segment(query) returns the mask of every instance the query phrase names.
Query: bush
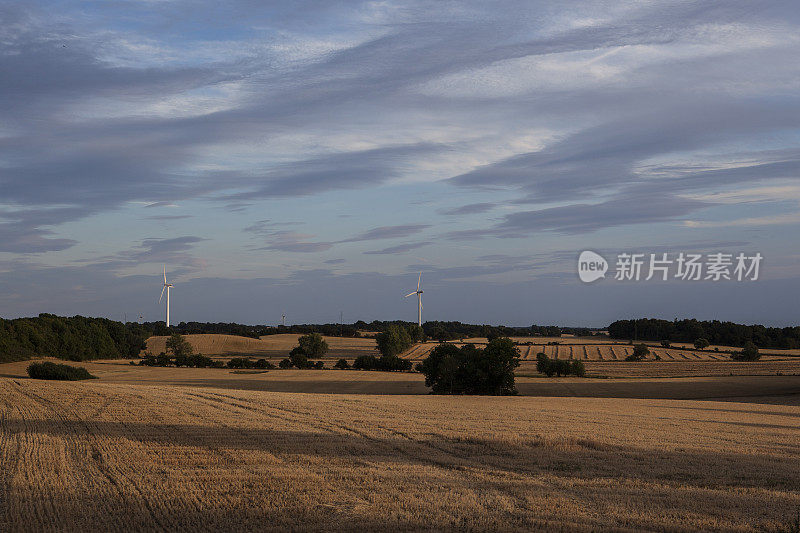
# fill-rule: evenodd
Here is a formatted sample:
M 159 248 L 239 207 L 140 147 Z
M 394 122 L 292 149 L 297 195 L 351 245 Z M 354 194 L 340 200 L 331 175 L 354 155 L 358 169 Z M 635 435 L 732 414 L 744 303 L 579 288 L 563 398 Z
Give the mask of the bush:
M 546 354 L 540 352 L 537 356 L 537 371 L 551 377 L 555 375 L 559 377 L 570 375 L 575 375 L 582 378 L 585 374 L 585 366 L 583 362 L 578 360 L 566 360 L 552 359 L 548 358 Z
M 291 364 L 299 369 L 309 368 L 310 366 L 308 359 L 306 355 L 303 350 L 297 347 L 290 352 L 289 359 Z
M 329 348 L 327 343 L 319 333 L 312 333 L 302 336 L 298 340 L 299 345 L 297 348 L 301 349 L 307 358 L 315 359 L 324 356 L 327 352 Z
M 324 362 L 322 361 L 318 361 L 313 364 L 313 368 L 316 369 L 324 369 Z
M 400 358 L 396 356 L 388 356 L 386 355 L 379 357 L 368 355 L 363 355 L 356 358 L 353 364 L 353 368 L 359 370 L 397 371 L 409 371 L 412 367 L 411 361 Z
M 708 340 L 704 338 L 698 338 L 694 341 L 694 345 L 696 349 L 701 350 L 707 348 L 710 344 Z
M 742 351 L 731 354 L 731 358 L 736 361 L 755 361 L 760 359 L 760 355 L 758 347 L 752 342 L 747 342 Z
M 228 361 L 226 366 L 231 369 L 250 369 L 254 367 L 254 363 L 248 358 L 233 358 Z
M 634 362 L 643 361 L 650 353 L 650 351 L 646 344 L 641 343 L 636 345 L 635 344 L 633 353 L 625 358 L 625 361 L 636 361 Z
M 253 366 L 258 369 L 274 369 L 275 365 L 263 358 L 256 361 Z
M 474 394 L 505 395 L 516 394 L 514 383 L 514 370 L 519 364 L 519 351 L 509 338 L 495 338 L 482 350 L 470 344 L 459 348 L 451 344 L 439 344 L 417 368 L 426 376 L 426 386 L 431 387 L 434 394 Z
M 279 368 L 283 369 L 287 369 L 292 367 L 292 362 L 290 359 L 286 358 L 279 362 Z
M 98 379 L 92 375 L 83 367 L 76 367 L 64 364 L 58 364 L 50 362 L 43 362 L 41 363 L 33 363 L 27 367 L 27 372 L 30 377 L 35 379 L 54 380 L 64 380 L 73 381 L 89 379 Z
M 198 368 L 204 368 L 213 367 L 215 361 L 208 357 L 201 354 L 192 354 L 187 359 L 187 366 Z
M 666 348 L 670 348 L 671 345 L 671 341 L 669 340 L 662 340 L 660 343 L 662 347 Z
M 583 362 L 579 360 L 573 360 L 572 362 L 571 373 L 576 376 L 581 377 L 585 377 L 585 366 Z
M 350 366 L 347 360 L 343 358 L 340 358 L 334 366 L 334 368 L 339 369 L 348 369 L 351 367 Z

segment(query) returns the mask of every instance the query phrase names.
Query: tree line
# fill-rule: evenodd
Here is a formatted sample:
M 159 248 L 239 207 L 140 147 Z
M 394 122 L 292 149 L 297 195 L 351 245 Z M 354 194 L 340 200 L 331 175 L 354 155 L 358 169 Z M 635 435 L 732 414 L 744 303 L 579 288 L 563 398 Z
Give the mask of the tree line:
M 693 343 L 699 339 L 704 339 L 711 344 L 727 346 L 745 347 L 749 342 L 761 348 L 786 349 L 795 349 L 800 347 L 800 326 L 781 328 L 739 324 L 731 322 L 711 321 L 699 321 L 695 319 L 676 320 L 672 321 L 645 318 L 641 319 L 615 321 L 608 328 L 608 333 L 611 338 L 650 341 L 664 341 Z
M 167 329 L 163 321 L 142 323 L 142 327 L 150 331 L 152 335 L 162 336 L 177 332 L 183 335 L 196 334 L 224 334 L 258 338 L 262 336 L 291 333 L 302 335 L 316 333 L 326 336 L 359 337 L 361 331 L 378 332 L 386 332 L 392 325 L 408 329 L 420 327 L 415 323 L 407 321 L 378 321 L 366 322 L 361 320 L 348 324 L 331 323 L 321 324 L 298 324 L 286 326 L 278 325 L 246 325 L 234 323 L 216 323 L 182 322 Z M 465 324 L 457 321 L 430 321 L 422 324 L 422 330 L 426 338 L 443 341 L 474 337 L 488 337 L 495 338 L 507 336 L 559 336 L 566 334 L 585 336 L 596 334 L 595 329 L 575 327 L 543 326 L 536 325 L 521 327 Z
M 145 340 L 151 335 L 146 329 L 135 323 L 125 324 L 103 318 L 89 318 L 80 316 L 62 317 L 50 314 L 41 314 L 37 317 L 12 319 L 0 319 L 0 362 L 18 361 L 43 356 L 50 356 L 66 360 L 77 361 L 105 358 L 124 358 L 137 356 L 145 346 Z

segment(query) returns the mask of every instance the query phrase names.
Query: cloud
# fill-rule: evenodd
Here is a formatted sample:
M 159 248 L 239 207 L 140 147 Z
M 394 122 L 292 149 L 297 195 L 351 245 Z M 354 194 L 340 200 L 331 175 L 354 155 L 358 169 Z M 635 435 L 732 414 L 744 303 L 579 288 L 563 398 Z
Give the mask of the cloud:
M 438 211 L 440 214 L 449 215 L 463 215 L 484 213 L 494 208 L 496 204 L 489 202 L 482 203 L 478 203 L 470 204 L 455 208 Z
M 311 235 L 296 232 L 283 230 L 270 233 L 270 238 L 267 246 L 256 249 L 261 250 L 272 250 L 301 253 L 310 253 L 326 251 L 332 248 L 333 244 L 328 242 L 314 242 L 307 240 L 314 237 Z
M 762 226 L 783 225 L 800 224 L 800 213 L 786 213 L 778 215 L 758 217 L 750 217 L 732 220 L 716 221 L 705 221 L 687 220 L 683 222 L 684 226 L 691 228 L 716 228 L 739 227 L 755 227 Z
M 426 143 L 411 145 L 393 146 L 357 151 L 350 151 L 326 155 L 310 159 L 291 162 L 249 177 L 242 176 L 238 179 L 252 183 L 251 188 L 244 192 L 224 196 L 224 200 L 253 200 L 261 198 L 307 196 L 333 190 L 353 189 L 379 185 L 402 174 L 402 168 L 408 165 L 412 158 L 421 157 L 442 150 L 442 146 Z
M 235 0 L 223 6 L 179 2 L 41 6 L 20 2 L 0 7 L 0 178 L 0 252 L 10 254 L 8 284 L 38 276 L 68 308 L 85 292 L 62 290 L 57 282 L 82 284 L 87 276 L 80 271 L 25 267 L 28 254 L 47 253 L 48 265 L 79 265 L 112 281 L 139 261 L 168 262 L 195 276 L 202 266 L 198 248 L 219 266 L 218 276 L 195 285 L 221 299 L 234 289 L 239 298 L 253 298 L 251 286 L 230 278 L 241 276 L 235 249 L 308 254 L 279 260 L 289 276 L 260 281 L 260 287 L 282 295 L 287 281 L 327 287 L 333 276 L 318 271 L 326 257 L 312 255 L 340 244 L 399 239 L 397 246 L 351 246 L 339 272 L 362 268 L 353 258 L 369 252 L 376 269 L 392 272 L 396 255 L 424 242 L 436 242 L 441 276 L 484 275 L 474 306 L 505 317 L 511 306 L 484 307 L 507 279 L 533 276 L 516 238 L 546 250 L 556 239 L 579 243 L 588 234 L 596 248 L 616 248 L 624 228 L 625 242 L 641 243 L 657 232 L 660 242 L 680 242 L 688 232 L 708 242 L 733 242 L 743 227 L 776 227 L 771 247 L 792 250 L 791 232 L 776 226 L 792 218 L 784 212 L 800 170 L 796 133 L 800 124 L 798 11 L 794 2 L 779 0 L 766 6 L 740 0 L 725 2 L 614 3 L 590 0 L 579 5 L 510 1 L 499 4 L 394 2 L 262 3 Z M 143 216 L 138 207 L 125 231 L 111 231 L 130 217 L 131 202 L 160 207 L 179 205 L 192 215 Z M 436 211 L 431 206 L 468 188 L 480 191 L 480 202 Z M 379 291 L 391 275 L 352 272 L 345 281 Z M 508 291 L 503 296 L 518 303 L 513 313 L 528 322 L 528 299 Z M 188 235 L 224 240 L 224 245 L 186 241 Z M 428 236 L 444 214 L 448 218 L 440 236 Z M 395 226 L 397 211 L 407 213 L 413 223 Z M 303 232 L 277 220 L 295 220 L 301 212 Z M 397 310 L 383 303 L 367 308 L 375 314 Z M 168 33 L 157 20 L 177 20 Z M 99 309 L 117 309 L 119 300 L 110 300 Z M 169 235 L 157 232 L 169 220 Z M 110 228 L 101 240 L 96 228 Z
M 194 215 L 158 215 L 146 217 L 147 220 L 157 220 L 161 221 L 180 220 L 194 218 Z
M 353 237 L 338 242 L 344 243 L 376 240 L 391 239 L 410 236 L 431 227 L 429 224 L 410 224 L 406 225 L 386 226 L 374 228 Z
M 364 254 L 373 255 L 384 255 L 405 253 L 434 243 L 431 241 L 422 241 L 424 242 L 409 243 L 388 247 L 380 250 L 368 251 L 363 252 Z

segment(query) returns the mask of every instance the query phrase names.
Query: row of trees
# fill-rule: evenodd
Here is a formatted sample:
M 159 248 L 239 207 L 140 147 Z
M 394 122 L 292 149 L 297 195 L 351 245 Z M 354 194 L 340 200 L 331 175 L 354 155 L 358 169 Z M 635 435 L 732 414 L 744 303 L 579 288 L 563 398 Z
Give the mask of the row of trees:
M 514 371 L 519 365 L 519 350 L 509 338 L 496 338 L 481 350 L 470 343 L 460 348 L 452 344 L 441 344 L 435 348 L 425 360 L 417 365 L 416 369 L 424 374 L 426 386 L 431 387 L 433 394 L 507 395 L 516 394 Z
M 665 341 L 694 343 L 697 339 L 702 339 L 711 344 L 743 347 L 749 342 L 763 348 L 784 349 L 794 349 L 800 347 L 800 326 L 782 328 L 768 327 L 761 325 L 747 325 L 717 321 L 700 321 L 693 319 L 671 321 L 645 318 L 641 319 L 616 321 L 608 327 L 608 333 L 611 338 L 656 341 Z
M 68 317 L 60 317 L 50 314 L 41 314 L 37 317 L 13 319 L 12 320 L 0 319 L 0 362 L 9 362 L 44 356 L 50 356 L 73 361 L 80 361 L 103 358 L 120 358 L 135 357 L 145 346 L 145 340 L 149 335 L 146 330 L 137 324 L 125 324 L 102 318 L 89 318 L 80 316 Z
M 563 376 L 574 375 L 582 378 L 585 374 L 585 366 L 583 362 L 579 360 L 550 359 L 545 353 L 541 352 L 537 355 L 537 363 L 536 367 L 537 371 L 551 377 L 555 375 L 559 377 Z

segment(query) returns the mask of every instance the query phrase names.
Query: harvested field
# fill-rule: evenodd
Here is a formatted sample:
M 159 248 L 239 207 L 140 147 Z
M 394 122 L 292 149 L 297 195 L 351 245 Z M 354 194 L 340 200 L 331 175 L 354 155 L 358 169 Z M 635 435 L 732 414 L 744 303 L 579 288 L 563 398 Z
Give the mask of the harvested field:
M 262 357 L 276 362 L 286 357 L 291 349 L 297 345 L 298 334 L 285 334 L 266 336 L 257 339 L 228 335 L 185 335 L 196 351 L 213 357 L 224 358 L 237 356 Z M 519 346 L 522 360 L 535 360 L 538 353 L 543 352 L 551 358 L 562 359 L 580 359 L 586 361 L 621 361 L 634 350 L 629 344 L 614 344 L 601 338 L 585 337 L 569 337 L 558 340 L 559 345 L 546 345 L 552 339 L 540 337 L 513 338 L 519 342 L 533 342 L 537 344 Z M 324 337 L 330 348 L 324 359 L 329 360 L 345 358 L 351 361 L 360 355 L 379 355 L 373 338 Z M 657 355 L 664 361 L 729 361 L 729 354 L 680 348 L 676 346 L 666 349 L 657 345 L 651 345 L 651 360 Z M 429 341 L 415 345 L 399 356 L 416 362 L 422 361 L 438 343 Z M 154 354 L 165 350 L 166 337 L 151 337 L 147 342 L 147 350 Z M 792 361 L 793 350 L 777 351 L 763 351 L 766 355 L 761 359 L 772 360 L 778 357 Z M 485 338 L 464 339 L 479 346 L 487 344 Z M 455 342 L 455 346 L 464 346 L 462 342 Z
M 690 401 L 564 398 L 307 395 L 185 387 L 126 385 L 97 382 L 76 384 L 0 378 L 0 466 L 4 485 L 0 527 L 3 531 L 57 530 L 230 530 L 341 529 L 362 531 L 456 529 L 537 530 L 675 530 L 762 531 L 786 530 L 800 503 L 799 407 Z
M 536 372 L 535 361 L 527 360 L 518 369 L 517 385 L 520 395 L 654 398 L 677 399 L 722 399 L 747 397 L 748 401 L 757 402 L 763 396 L 784 396 L 789 403 L 800 400 L 800 360 L 749 363 L 701 361 L 647 362 L 634 363 L 589 361 L 585 363 L 588 378 L 546 378 Z M 423 376 L 418 373 L 396 372 L 375 372 L 348 370 L 272 370 L 265 372 L 243 374 L 227 369 L 166 368 L 131 366 L 124 360 L 80 363 L 104 383 L 161 385 L 287 392 L 347 394 L 427 394 Z M 25 369 L 30 362 L 16 362 L 0 365 L 0 377 L 26 378 Z M 591 379 L 601 375 L 604 379 Z
M 633 352 L 633 346 L 626 344 L 613 344 L 607 343 L 590 344 L 573 342 L 568 344 L 550 345 L 544 344 L 518 345 L 522 360 L 535 360 L 538 353 L 543 352 L 550 358 L 561 359 L 578 359 L 586 361 L 622 361 Z M 693 349 L 667 348 L 650 346 L 651 355 L 647 358 L 654 361 L 656 356 L 666 361 L 730 361 L 730 355 L 726 353 L 719 353 L 708 351 L 700 351 Z M 437 346 L 437 342 L 427 342 L 414 345 L 411 349 L 401 354 L 401 357 L 415 361 L 420 361 L 427 357 L 431 350 Z M 763 355 L 761 360 L 775 360 L 800 361 L 800 359 L 791 355 L 789 350 L 776 355 Z M 453 343 L 457 346 L 463 346 L 463 342 Z M 475 344 L 483 346 L 485 342 Z
M 184 336 L 191 343 L 194 350 L 208 356 L 216 357 L 246 356 L 270 358 L 283 358 L 287 356 L 290 350 L 298 344 L 297 339 L 302 335 L 296 334 L 281 334 L 264 336 L 258 339 L 231 335 L 201 334 Z M 360 355 L 369 354 L 378 355 L 374 338 L 328 337 L 324 337 L 330 348 L 326 358 L 356 357 Z M 165 351 L 166 336 L 157 336 L 147 339 L 147 350 L 155 354 Z

